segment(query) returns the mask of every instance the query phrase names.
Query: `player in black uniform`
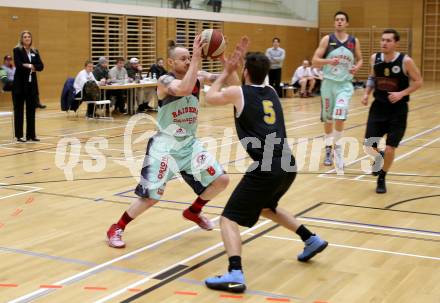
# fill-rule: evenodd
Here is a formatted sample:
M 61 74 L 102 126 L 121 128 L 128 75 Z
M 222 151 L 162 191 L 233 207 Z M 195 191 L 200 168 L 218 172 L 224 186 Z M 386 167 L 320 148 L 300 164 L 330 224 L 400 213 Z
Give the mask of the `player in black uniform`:
M 229 266 L 228 271 L 225 275 L 208 278 L 205 282 L 208 288 L 240 293 L 246 289 L 241 262 L 241 242 L 239 226 L 252 227 L 261 215 L 298 234 L 305 243 L 304 251 L 297 256 L 299 261 L 306 262 L 318 253 L 325 249 L 328 243 L 309 231 L 306 227 L 298 222 L 293 215 L 278 206 L 278 202 L 294 181 L 296 174 L 295 160 L 287 143 L 282 107 L 276 92 L 271 86 L 265 86 L 263 82 L 270 68 L 270 60 L 262 53 L 247 53 L 243 76 L 246 84 L 239 86 L 230 86 L 222 91 L 221 89 L 229 75 L 235 72 L 247 47 L 248 40 L 244 36 L 233 54 L 226 63 L 224 71 L 211 87 L 206 96 L 206 101 L 213 105 L 233 104 L 237 134 L 242 144 L 254 162 L 249 168 L 232 194 L 222 214 L 220 224 L 222 237 L 229 259 Z
M 394 159 L 395 151 L 404 135 L 407 122 L 409 95 L 421 87 L 423 81 L 419 71 L 413 60 L 407 55 L 396 51 L 400 37 L 399 33 L 393 29 L 387 29 L 382 33 L 381 44 L 382 52 L 373 54 L 371 58 L 371 71 L 362 101 L 363 105 L 368 105 L 368 100 L 370 93 L 374 90 L 374 101 L 371 106 L 369 113 L 365 138 L 365 146 L 370 149 L 372 148 L 379 152 L 376 156 L 373 168 L 373 175 L 378 175 L 376 193 L 386 193 L 386 188 L 385 177 L 391 166 Z M 385 151 L 379 151 L 377 144 L 382 136 L 387 135 Z

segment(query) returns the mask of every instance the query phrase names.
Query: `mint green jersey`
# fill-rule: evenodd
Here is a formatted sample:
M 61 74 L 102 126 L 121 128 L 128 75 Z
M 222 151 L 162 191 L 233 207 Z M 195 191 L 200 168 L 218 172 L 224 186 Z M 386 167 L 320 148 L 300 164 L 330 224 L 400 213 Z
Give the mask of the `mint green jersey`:
M 159 133 L 166 134 L 172 136 L 177 140 L 191 137 L 195 137 L 197 129 L 197 123 L 199 107 L 199 99 L 198 99 L 200 87 L 200 83 L 198 80 L 191 95 L 185 96 L 168 96 L 162 100 L 159 100 L 158 119 Z
M 338 40 L 334 34 L 330 34 L 329 37 L 329 43 L 326 50 L 324 57 L 326 59 L 338 58 L 340 63 L 334 66 L 328 64 L 324 65 L 323 70 L 323 77 L 331 80 L 340 82 L 345 81 L 350 81 L 353 79 L 353 75 L 350 72 L 350 70 L 355 63 L 355 55 L 356 41 L 355 37 L 349 35 L 347 40 L 343 43 Z

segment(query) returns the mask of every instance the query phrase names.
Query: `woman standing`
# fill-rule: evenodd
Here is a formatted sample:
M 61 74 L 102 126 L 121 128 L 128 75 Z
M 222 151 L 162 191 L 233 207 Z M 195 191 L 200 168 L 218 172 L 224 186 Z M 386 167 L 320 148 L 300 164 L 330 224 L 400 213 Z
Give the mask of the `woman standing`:
M 14 118 L 15 136 L 19 142 L 34 141 L 41 141 L 36 137 L 35 126 L 35 114 L 37 103 L 38 93 L 38 87 L 36 71 L 42 71 L 44 67 L 43 63 L 37 50 L 32 47 L 32 34 L 28 31 L 23 31 L 20 35 L 19 42 L 13 51 L 16 70 L 14 77 L 12 93 L 14 108 Z M 24 105 L 26 102 L 26 119 L 27 123 L 26 132 L 26 140 L 23 137 L 24 111 Z

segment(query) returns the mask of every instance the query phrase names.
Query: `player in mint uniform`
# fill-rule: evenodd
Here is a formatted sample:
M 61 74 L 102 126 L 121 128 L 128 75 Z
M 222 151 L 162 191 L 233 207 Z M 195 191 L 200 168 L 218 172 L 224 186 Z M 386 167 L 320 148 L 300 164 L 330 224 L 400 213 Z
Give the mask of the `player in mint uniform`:
M 324 124 L 326 151 L 326 155 L 323 164 L 329 166 L 333 164 L 332 153 L 333 142 L 335 145 L 335 166 L 338 173 L 343 173 L 343 156 L 339 140 L 341 139 L 345 121 L 347 117 L 349 105 L 353 92 L 353 87 L 352 82 L 353 76 L 360 68 L 362 64 L 362 56 L 358 39 L 346 33 L 346 28 L 348 25 L 348 15 L 344 12 L 337 12 L 335 15 L 335 33 L 323 37 L 318 48 L 315 52 L 313 59 L 313 65 L 317 67 L 323 66 L 323 81 L 321 87 L 322 108 L 321 115 L 321 119 Z
M 126 225 L 146 210 L 158 202 L 164 192 L 167 182 L 178 172 L 198 196 L 192 205 L 183 211 L 183 217 L 194 222 L 206 230 L 212 230 L 213 224 L 201 212 L 204 205 L 227 187 L 229 179 L 218 162 L 209 154 L 195 137 L 197 129 L 197 122 L 199 107 L 199 93 L 202 81 L 206 80 L 211 81 L 215 80 L 214 75 L 198 70 L 201 60 L 202 41 L 199 35 L 194 39 L 192 59 L 187 48 L 173 46 L 169 49 L 168 62 L 171 67 L 171 72 L 160 77 L 158 81 L 157 93 L 159 102 L 158 119 L 158 132 L 149 140 L 143 165 L 140 181 L 135 190 L 135 194 L 139 197 L 122 216 L 118 222 L 112 225 L 107 232 L 109 246 L 117 248 L 125 247 L 122 235 Z

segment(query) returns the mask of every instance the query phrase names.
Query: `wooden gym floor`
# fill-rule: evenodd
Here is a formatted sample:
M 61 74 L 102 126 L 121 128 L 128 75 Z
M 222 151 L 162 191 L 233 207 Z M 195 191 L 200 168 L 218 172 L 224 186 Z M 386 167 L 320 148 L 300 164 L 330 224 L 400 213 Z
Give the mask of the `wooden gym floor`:
M 10 142 L 11 127 L 9 118 L 1 118 L 0 170 L 0 301 L 5 302 L 227 302 L 364 303 L 369 302 L 440 303 L 440 164 L 438 158 L 440 147 L 440 88 L 428 83 L 411 97 L 408 127 L 402 145 L 397 151 L 396 160 L 387 179 L 388 193 L 380 196 L 375 193 L 375 178 L 362 172 L 361 165 L 366 159 L 361 147 L 368 109 L 360 104 L 361 91 L 357 91 L 352 103 L 345 134 L 356 139 L 351 147 L 344 176 L 337 176 L 332 169 L 321 165 L 323 153 L 319 146 L 322 141 L 322 126 L 319 121 L 320 103 L 318 97 L 307 99 L 283 99 L 286 127 L 301 169 L 295 182 L 280 203 L 313 231 L 329 241 L 330 247 L 307 264 L 296 262 L 296 256 L 304 247 L 296 235 L 262 218 L 253 229 L 243 229 L 243 258 L 248 291 L 239 296 L 208 290 L 203 284 L 204 278 L 225 272 L 227 263 L 218 229 L 210 232 L 202 231 L 181 218 L 181 211 L 193 201 L 195 194 L 179 179 L 170 181 L 161 202 L 131 223 L 123 234 L 128 247 L 120 250 L 109 248 L 105 241 L 105 233 L 110 224 L 116 221 L 135 198 L 133 193 L 139 168 L 129 166 L 135 160 L 142 161 L 147 138 L 154 128 L 150 120 L 142 120 L 135 126 L 131 140 L 123 141 L 129 116 L 118 116 L 112 121 L 92 121 L 83 119 L 84 110 L 78 117 L 59 112 L 57 103 L 37 113 L 37 133 L 42 140 L 38 143 L 15 144 Z M 202 106 L 199 118 L 199 134 L 230 174 L 231 182 L 226 191 L 211 201 L 205 209 L 210 218 L 217 220 L 229 196 L 249 162 L 238 145 L 235 131 L 228 132 L 233 126 L 232 108 Z M 79 141 L 67 154 L 63 154 L 63 145 L 56 147 L 62 138 L 75 138 Z M 63 166 L 73 167 L 68 182 Z M 231 158 L 220 155 L 220 147 L 231 152 Z

